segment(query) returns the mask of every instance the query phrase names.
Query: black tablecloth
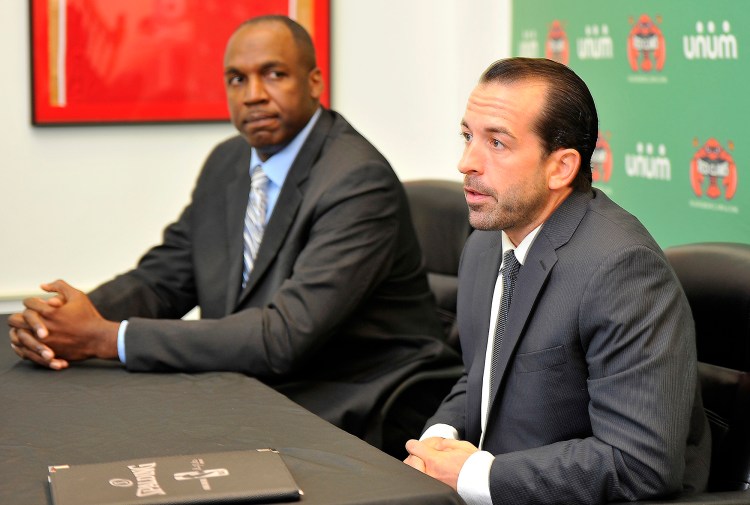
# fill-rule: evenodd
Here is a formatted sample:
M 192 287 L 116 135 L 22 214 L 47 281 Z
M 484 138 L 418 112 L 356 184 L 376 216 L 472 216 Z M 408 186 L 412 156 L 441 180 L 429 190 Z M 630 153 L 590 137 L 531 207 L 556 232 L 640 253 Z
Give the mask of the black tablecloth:
M 422 474 L 315 416 L 253 378 L 234 373 L 172 374 L 152 374 L 128 373 L 119 363 L 94 361 L 74 365 L 60 372 L 50 371 L 19 360 L 8 346 L 5 318 L 0 319 L 0 504 L 5 505 L 51 504 L 46 478 L 48 465 L 92 463 L 143 457 L 264 448 L 278 449 L 304 493 L 302 504 L 362 504 L 409 503 L 431 505 L 464 503 L 449 487 Z

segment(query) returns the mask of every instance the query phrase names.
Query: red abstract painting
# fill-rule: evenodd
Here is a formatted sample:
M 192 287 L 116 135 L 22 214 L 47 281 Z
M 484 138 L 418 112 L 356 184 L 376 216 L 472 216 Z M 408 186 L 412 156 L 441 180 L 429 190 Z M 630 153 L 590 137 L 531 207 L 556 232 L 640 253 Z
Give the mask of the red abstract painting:
M 323 103 L 329 105 L 329 0 L 31 0 L 33 101 L 32 123 L 36 125 L 58 124 L 207 121 L 228 120 L 223 80 L 223 54 L 228 37 L 241 22 L 258 15 L 273 14 L 288 15 L 299 22 L 310 32 L 316 47 L 317 57 L 326 85 Z

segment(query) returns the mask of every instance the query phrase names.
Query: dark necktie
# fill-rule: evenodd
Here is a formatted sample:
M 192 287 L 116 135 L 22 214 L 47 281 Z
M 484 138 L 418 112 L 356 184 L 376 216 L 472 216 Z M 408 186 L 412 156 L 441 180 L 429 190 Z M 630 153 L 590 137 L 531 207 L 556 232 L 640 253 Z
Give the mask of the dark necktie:
M 262 238 L 265 225 L 265 219 L 267 203 L 266 189 L 268 178 L 259 165 L 253 169 L 251 180 L 251 185 L 245 219 L 243 235 L 244 242 L 243 263 L 243 274 L 242 287 L 244 288 L 250 273 L 253 267 L 255 258 Z
M 490 391 L 494 391 L 498 377 L 497 363 L 499 359 L 501 346 L 505 331 L 507 322 L 509 309 L 518 272 L 521 266 L 517 259 L 513 249 L 504 253 L 503 262 L 503 266 L 501 270 L 503 277 L 503 291 L 496 324 L 495 331 L 490 374 Z

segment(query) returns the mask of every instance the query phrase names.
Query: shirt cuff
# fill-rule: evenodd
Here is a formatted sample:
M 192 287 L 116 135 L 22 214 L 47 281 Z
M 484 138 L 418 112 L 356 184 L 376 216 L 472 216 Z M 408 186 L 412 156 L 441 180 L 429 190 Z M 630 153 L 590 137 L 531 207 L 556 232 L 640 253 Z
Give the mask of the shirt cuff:
M 459 473 L 457 484 L 457 489 L 458 493 L 468 505 L 491 505 L 492 503 L 489 486 L 489 478 L 491 466 L 495 458 L 491 453 L 484 451 L 477 451 L 466 460 Z
M 422 435 L 419 440 L 421 441 L 432 437 L 436 437 L 449 439 L 458 440 L 458 434 L 457 430 L 453 427 L 449 425 L 445 424 L 436 424 L 429 427 Z
M 119 360 L 123 363 L 126 363 L 125 356 L 125 333 L 128 323 L 127 319 L 121 322 L 118 330 L 117 341 L 117 347 Z

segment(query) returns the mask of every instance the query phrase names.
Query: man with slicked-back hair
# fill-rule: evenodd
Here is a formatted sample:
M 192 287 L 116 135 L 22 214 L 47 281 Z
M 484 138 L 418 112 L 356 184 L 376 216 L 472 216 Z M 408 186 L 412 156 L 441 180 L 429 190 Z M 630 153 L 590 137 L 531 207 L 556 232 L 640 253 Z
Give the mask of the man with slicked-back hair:
M 663 497 L 703 490 L 708 479 L 710 436 L 698 386 L 694 328 L 688 302 L 661 249 L 640 222 L 591 185 L 591 157 L 597 140 L 598 117 L 592 96 L 584 82 L 567 66 L 545 59 L 510 58 L 490 65 L 471 94 L 460 126 L 466 145 L 458 168 L 464 176 L 464 190 L 474 231 L 464 248 L 459 273 L 458 322 L 465 372 L 428 424 L 420 440 L 408 441 L 406 463 L 453 486 L 469 504 L 592 504 Z

